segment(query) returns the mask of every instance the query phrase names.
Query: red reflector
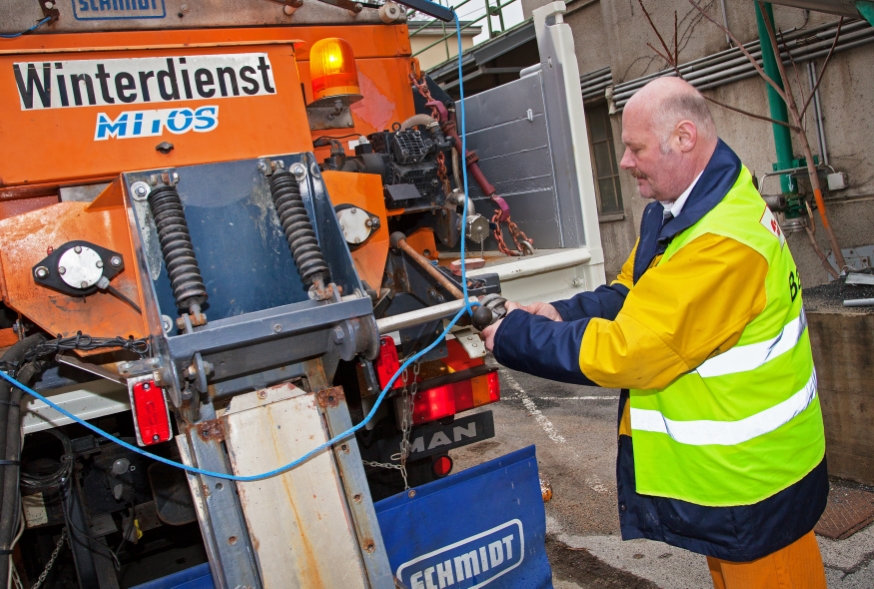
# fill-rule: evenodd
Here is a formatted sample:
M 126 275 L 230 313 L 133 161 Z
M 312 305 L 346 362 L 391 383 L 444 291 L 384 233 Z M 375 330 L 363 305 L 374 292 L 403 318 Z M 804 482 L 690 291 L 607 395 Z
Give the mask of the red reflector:
M 431 466 L 434 474 L 439 477 L 445 477 L 450 473 L 453 467 L 453 462 L 451 458 L 445 454 L 435 459 Z
M 482 376 L 421 391 L 415 396 L 413 415 L 413 423 L 418 424 L 444 418 L 480 406 L 500 400 L 500 387 L 497 372 L 492 372 Z
M 155 385 L 154 381 L 145 381 L 133 384 L 133 400 L 136 423 L 143 445 L 151 445 L 169 440 L 171 435 L 168 410 L 162 389 Z
M 379 356 L 373 361 L 381 389 L 385 387 L 398 370 L 400 366 L 398 354 L 392 338 L 388 336 L 383 336 L 380 340 Z

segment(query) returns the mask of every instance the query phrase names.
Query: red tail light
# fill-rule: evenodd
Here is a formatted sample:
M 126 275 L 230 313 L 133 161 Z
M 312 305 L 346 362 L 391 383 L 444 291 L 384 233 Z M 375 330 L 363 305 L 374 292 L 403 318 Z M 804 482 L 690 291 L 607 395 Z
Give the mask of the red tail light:
M 171 429 L 169 419 L 169 413 L 163 390 L 155 384 L 152 380 L 133 383 L 131 398 L 133 410 L 141 445 L 151 445 L 166 441 L 171 438 Z
M 420 391 L 415 398 L 413 414 L 413 424 L 417 424 L 432 421 L 500 400 L 500 388 L 497 371 L 470 379 Z
M 438 477 L 446 477 L 451 471 L 454 464 L 451 458 L 447 455 L 442 455 L 435 459 L 432 464 L 432 472 Z

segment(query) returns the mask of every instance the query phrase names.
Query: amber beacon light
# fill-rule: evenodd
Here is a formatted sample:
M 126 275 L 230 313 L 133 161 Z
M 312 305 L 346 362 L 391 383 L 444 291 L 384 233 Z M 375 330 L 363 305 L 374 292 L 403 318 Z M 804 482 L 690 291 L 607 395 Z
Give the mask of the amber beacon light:
M 315 43 L 310 50 L 310 68 L 314 100 L 314 104 L 332 102 L 340 99 L 349 104 L 362 98 L 361 96 L 355 59 L 351 46 L 345 40 L 338 38 L 326 38 Z

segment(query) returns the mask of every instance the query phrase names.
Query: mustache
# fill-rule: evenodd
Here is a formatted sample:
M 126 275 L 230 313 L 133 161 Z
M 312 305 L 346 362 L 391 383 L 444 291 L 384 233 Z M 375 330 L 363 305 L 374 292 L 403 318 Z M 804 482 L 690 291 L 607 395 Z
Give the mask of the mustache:
M 629 172 L 634 178 L 639 179 L 647 179 L 646 175 L 635 168 L 633 168 L 628 170 Z

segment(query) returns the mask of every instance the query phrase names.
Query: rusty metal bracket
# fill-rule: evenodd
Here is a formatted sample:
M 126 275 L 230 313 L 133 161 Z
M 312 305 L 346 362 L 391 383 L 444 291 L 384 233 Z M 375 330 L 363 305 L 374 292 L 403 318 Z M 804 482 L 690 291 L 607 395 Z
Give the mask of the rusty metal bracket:
M 197 424 L 192 426 L 192 428 L 196 429 L 198 435 L 204 442 L 213 441 L 225 441 L 225 435 L 221 420 L 222 419 L 214 419 L 212 420 L 205 420 Z
M 334 387 L 316 392 L 316 397 L 318 405 L 323 408 L 334 407 L 339 406 L 340 402 L 345 403 L 345 395 L 342 387 Z
M 59 19 L 60 12 L 57 8 L 57 0 L 37 0 L 38 5 L 39 5 L 44 17 L 47 17 L 51 19 L 48 24 L 53 23 Z

